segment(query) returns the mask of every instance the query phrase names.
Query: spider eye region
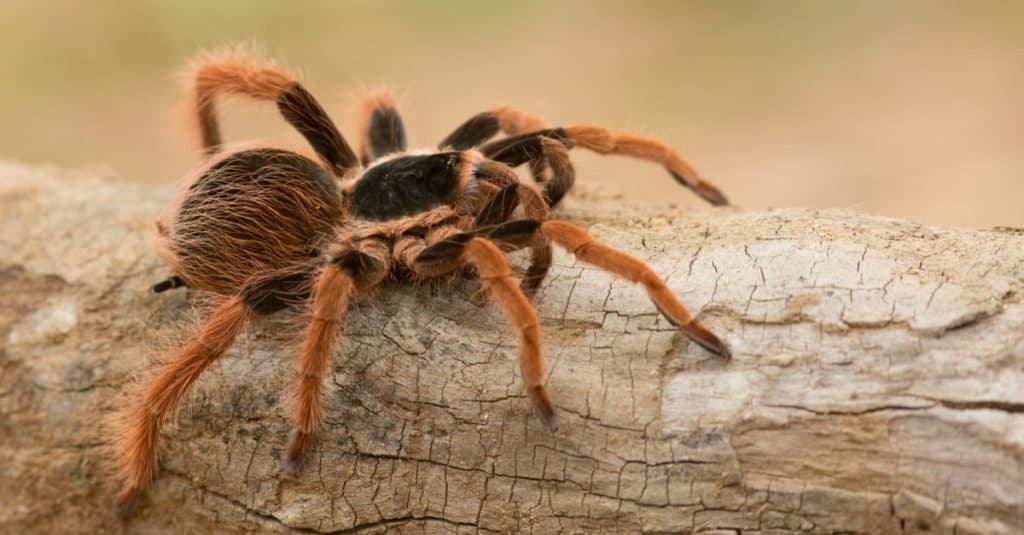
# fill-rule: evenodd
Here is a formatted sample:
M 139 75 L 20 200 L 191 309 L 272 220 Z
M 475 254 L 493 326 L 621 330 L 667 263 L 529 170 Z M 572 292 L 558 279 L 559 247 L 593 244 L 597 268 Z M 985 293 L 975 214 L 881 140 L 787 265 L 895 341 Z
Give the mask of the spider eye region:
M 436 153 L 438 154 L 404 156 L 385 161 L 371 167 L 358 179 L 352 192 L 350 208 L 353 216 L 370 220 L 390 220 L 422 212 L 443 204 L 450 204 L 459 193 L 459 153 Z

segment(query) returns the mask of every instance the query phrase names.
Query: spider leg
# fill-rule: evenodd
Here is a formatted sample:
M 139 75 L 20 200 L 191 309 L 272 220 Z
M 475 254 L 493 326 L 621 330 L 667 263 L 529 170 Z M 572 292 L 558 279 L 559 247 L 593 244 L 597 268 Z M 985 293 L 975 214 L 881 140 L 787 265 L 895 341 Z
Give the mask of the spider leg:
M 687 160 L 659 140 L 634 134 L 614 133 L 602 127 L 593 125 L 576 125 L 559 128 L 549 128 L 506 138 L 484 145 L 481 149 L 485 156 L 493 159 L 515 146 L 524 144 L 531 137 L 542 136 L 560 141 L 569 147 L 580 147 L 602 154 L 616 154 L 634 157 L 658 163 L 664 166 L 677 182 L 691 189 L 706 201 L 714 205 L 723 205 L 728 204 L 726 197 L 715 185 L 702 178 Z M 518 154 L 513 151 L 508 153 L 509 165 L 514 165 L 513 155 Z
M 507 106 L 499 106 L 489 110 L 475 115 L 458 127 L 439 144 L 440 148 L 452 147 L 458 150 L 464 150 L 478 146 L 486 142 L 500 131 L 510 136 L 542 129 L 544 125 L 543 121 L 537 117 L 517 109 Z M 540 183 L 546 180 L 544 161 L 535 160 L 530 162 L 530 171 L 536 182 Z
M 710 352 L 728 359 L 731 353 L 727 345 L 698 322 L 666 285 L 662 279 L 644 262 L 628 254 L 596 241 L 585 229 L 564 221 L 551 220 L 541 223 L 540 230 L 560 246 L 580 260 L 642 285 L 657 308 L 671 323 L 682 331 L 692 340 Z
M 493 299 L 500 304 L 508 321 L 519 332 L 520 344 L 519 348 L 521 373 L 530 399 L 544 423 L 553 428 L 557 427 L 557 419 L 552 405 L 543 384 L 544 365 L 541 350 L 539 323 L 536 313 L 528 298 L 514 282 L 507 260 L 499 247 L 487 238 L 476 236 L 463 239 L 466 234 L 461 234 L 452 242 L 452 237 L 423 251 L 420 257 L 447 257 L 452 263 L 461 264 L 467 260 L 476 267 L 478 273 Z M 536 232 L 537 222 L 527 221 L 533 225 L 530 229 L 511 230 L 501 237 L 508 239 L 521 235 L 531 236 Z M 452 243 L 458 244 L 453 248 Z
M 290 408 L 293 429 L 284 461 L 285 470 L 293 474 L 298 472 L 301 458 L 322 421 L 323 381 L 329 369 L 331 351 L 348 307 L 350 295 L 355 290 L 364 290 L 376 285 L 385 277 L 389 269 L 386 259 L 387 247 L 375 240 L 357 244 L 361 249 L 348 249 L 334 255 L 317 277 L 312 292 L 311 316 L 306 328 L 298 360 L 298 377 L 291 401 Z
M 126 514 L 137 496 L 154 481 L 157 473 L 159 436 L 162 423 L 194 382 L 212 362 L 221 357 L 253 316 L 269 314 L 302 300 L 308 293 L 308 266 L 301 265 L 256 276 L 235 296 L 227 299 L 216 308 L 195 336 L 144 385 L 141 397 L 126 415 L 125 428 L 117 442 L 117 459 L 125 482 L 116 501 L 118 512 Z
M 549 397 L 543 384 L 544 376 L 544 366 L 538 317 L 528 298 L 514 282 L 507 260 L 501 250 L 492 242 L 485 238 L 475 237 L 466 244 L 466 251 L 469 261 L 475 266 L 480 277 L 485 282 L 485 289 L 489 289 L 491 297 L 500 304 L 508 321 L 519 333 L 519 352 L 521 373 L 530 399 L 542 421 L 551 428 L 557 428 L 557 417 Z
M 473 116 L 460 125 L 440 142 L 438 146 L 439 150 L 466 150 L 477 146 L 485 142 L 497 134 L 500 130 L 500 125 L 496 116 L 489 112 L 483 112 Z
M 458 255 L 452 256 L 439 255 L 433 258 L 419 258 L 426 249 L 455 240 L 464 243 L 472 236 L 461 233 L 459 227 L 454 224 L 433 227 L 425 236 L 405 235 L 398 239 L 394 247 L 394 256 L 400 264 L 412 270 L 415 275 L 422 278 L 434 278 L 451 272 L 461 267 L 463 263 Z
M 247 96 L 259 100 L 275 100 L 279 94 L 285 90 L 292 81 L 289 75 L 271 63 L 261 63 L 256 60 L 230 55 L 213 55 L 204 57 L 191 74 L 192 84 L 192 111 L 197 119 L 202 147 L 207 154 L 216 153 L 222 143 L 222 138 L 216 114 L 218 96 L 230 94 Z
M 514 187 L 518 197 L 518 202 L 522 204 L 525 213 L 528 217 L 536 219 L 546 219 L 549 214 L 549 206 L 535 188 L 519 181 L 518 177 L 510 166 L 498 161 L 483 158 L 479 163 L 475 172 L 478 181 L 495 185 L 502 188 Z M 558 143 L 549 140 L 551 144 L 556 145 Z M 568 164 L 567 156 L 563 161 Z M 568 171 L 572 173 L 571 164 Z
M 320 157 L 334 172 L 336 176 L 343 177 L 351 171 L 360 167 L 359 160 L 326 112 L 309 92 L 296 81 L 277 97 L 278 109 L 287 121 L 303 135 Z
M 175 358 L 164 365 L 156 377 L 146 385 L 142 397 L 128 416 L 127 429 L 117 443 L 118 459 L 125 482 L 116 502 L 118 511 L 122 514 L 127 513 L 138 494 L 156 480 L 159 431 L 165 418 L 176 406 L 181 398 L 195 380 L 212 362 L 221 356 L 248 322 L 251 312 L 241 298 L 236 296 L 227 300 L 216 309 L 193 340 L 188 343 Z
M 477 225 L 481 226 L 507 221 L 517 206 L 522 205 L 525 214 L 529 219 L 546 220 L 549 214 L 549 205 L 533 187 L 519 182 L 515 173 L 509 166 L 497 161 L 485 159 L 480 164 L 477 170 L 478 179 L 483 183 L 489 183 L 502 186 L 501 190 L 492 196 L 477 212 Z M 532 297 L 539 288 L 551 266 L 553 255 L 551 246 L 543 235 L 539 235 L 532 245 L 531 262 L 527 272 L 522 281 L 522 290 Z M 562 159 L 551 166 L 559 176 L 568 176 L 570 181 L 574 175 L 564 147 L 555 141 L 547 140 L 546 143 L 558 145 L 561 152 L 556 149 L 550 154 L 562 154 Z M 562 183 L 554 180 L 545 184 Z
M 543 128 L 543 122 L 538 118 L 522 111 L 506 106 L 499 106 L 487 111 L 476 114 L 460 125 L 439 143 L 439 149 L 464 150 L 479 146 L 494 136 L 500 131 L 508 135 L 513 135 Z
M 476 231 L 453 234 L 443 240 L 421 249 L 409 266 L 417 275 L 425 278 L 456 269 L 468 263 L 473 264 L 493 299 L 500 303 L 510 324 L 518 331 L 520 338 L 520 366 L 528 394 L 543 421 L 551 427 L 556 427 L 556 418 L 553 407 L 543 385 L 543 363 L 540 340 L 539 321 L 529 299 L 515 283 L 505 256 L 495 242 L 500 240 L 503 245 L 513 248 L 520 248 L 536 236 L 539 222 L 528 220 L 520 220 Z
M 488 145 L 484 148 L 486 157 L 512 167 L 517 167 L 527 162 L 542 168 L 546 166 L 550 173 L 543 175 L 544 180 L 539 182 L 542 197 L 549 208 L 557 205 L 575 182 L 575 170 L 568 156 L 568 140 L 563 138 L 529 134 L 505 139 Z M 554 135 L 559 133 L 555 130 L 550 130 Z
M 407 146 L 406 134 L 403 122 L 395 106 L 393 96 L 385 91 L 376 91 L 366 96 L 361 103 L 359 112 L 361 126 L 358 130 L 361 136 L 360 158 L 364 166 L 385 155 L 396 152 L 402 152 L 406 150 Z
M 216 101 L 219 96 L 229 94 L 244 95 L 258 100 L 275 101 L 282 116 L 303 135 L 327 166 L 339 177 L 360 166 L 359 161 L 330 118 L 312 95 L 299 83 L 286 73 L 272 64 L 231 57 L 214 57 L 198 65 L 193 75 L 193 97 L 192 106 L 198 121 L 203 148 L 209 154 L 216 152 L 222 143 L 219 126 L 216 116 Z
M 495 225 L 506 221 L 511 217 L 512 213 L 520 203 L 519 188 L 519 183 L 511 183 L 502 188 L 492 195 L 482 207 L 478 210 L 475 222 L 477 226 L 484 226 Z
M 469 242 L 476 237 L 485 237 L 509 250 L 529 246 L 538 232 L 549 238 L 580 260 L 642 285 L 657 308 L 670 322 L 695 342 L 714 354 L 727 358 L 731 356 L 729 348 L 712 333 L 699 323 L 652 269 L 644 262 L 628 254 L 596 241 L 583 229 L 568 222 L 556 220 L 541 221 L 531 220 L 516 220 L 494 227 L 454 235 L 445 240 L 423 250 L 417 258 L 417 263 L 432 264 L 456 261 L 465 251 Z

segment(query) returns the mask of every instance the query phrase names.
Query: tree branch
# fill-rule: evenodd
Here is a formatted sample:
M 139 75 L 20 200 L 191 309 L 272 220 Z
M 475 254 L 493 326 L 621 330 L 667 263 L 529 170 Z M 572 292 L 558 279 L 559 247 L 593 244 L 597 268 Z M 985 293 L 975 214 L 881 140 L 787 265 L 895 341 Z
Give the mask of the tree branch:
M 552 435 L 531 412 L 518 375 L 514 334 L 503 328 L 499 311 L 473 302 L 477 282 L 389 287 L 354 305 L 327 383 L 326 423 L 299 477 L 284 476 L 280 462 L 289 428 L 281 406 L 292 380 L 295 314 L 262 320 L 199 382 L 167 429 L 160 479 L 128 522 L 132 530 L 158 529 L 375 533 L 391 529 L 453 532 L 571 531 L 885 533 L 1011 533 L 1024 529 L 1024 233 L 1018 230 L 973 231 L 935 228 L 847 211 L 783 210 L 752 214 L 720 209 L 695 214 L 636 207 L 582 194 L 562 215 L 592 223 L 595 236 L 648 260 L 710 328 L 732 344 L 734 359 L 727 364 L 695 346 L 660 317 L 641 290 L 558 255 L 549 280 L 538 296 L 552 394 L 563 426 Z M 148 294 L 147 287 L 169 274 L 148 248 L 147 234 L 172 189 L 135 185 L 7 163 L 0 165 L 0 478 L 0 531 L 96 532 L 117 527 L 111 504 L 116 483 L 109 468 L 109 415 L 125 402 L 121 393 L 179 337 L 194 328 L 196 295 L 188 291 Z

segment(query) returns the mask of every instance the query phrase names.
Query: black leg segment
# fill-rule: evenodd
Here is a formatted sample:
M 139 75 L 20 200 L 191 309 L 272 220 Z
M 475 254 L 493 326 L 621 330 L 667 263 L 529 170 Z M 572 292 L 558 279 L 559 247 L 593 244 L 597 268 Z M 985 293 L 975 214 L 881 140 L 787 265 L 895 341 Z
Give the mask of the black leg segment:
M 277 97 L 277 104 L 280 112 L 286 120 L 302 134 L 322 159 L 331 166 L 338 176 L 343 176 L 347 171 L 360 165 L 355 153 L 342 136 L 333 122 L 313 96 L 297 82 L 293 82 L 288 88 Z
M 288 307 L 302 305 L 311 294 L 315 268 L 311 265 L 298 265 L 288 268 L 267 272 L 253 276 L 240 291 L 240 298 L 253 313 L 264 315 L 273 313 Z
M 366 144 L 367 158 L 366 164 L 388 154 L 405 151 L 407 147 L 406 133 L 403 122 L 397 110 L 390 107 L 379 107 L 372 110 L 369 120 Z
M 568 157 L 568 150 L 573 146 L 564 128 L 551 128 L 511 137 L 487 144 L 481 149 L 486 157 L 513 167 L 529 162 L 533 173 L 540 183 L 542 195 L 550 208 L 557 205 L 575 182 L 575 171 Z M 539 171 L 546 166 L 551 172 L 546 176 Z
M 481 152 L 487 157 L 514 167 L 535 159 L 543 154 L 542 137 L 558 140 L 567 146 L 571 146 L 571 142 L 565 130 L 561 128 L 550 128 L 509 137 L 492 142 L 482 147 Z
M 480 145 L 497 134 L 500 129 L 499 119 L 491 112 L 482 112 L 472 117 L 458 127 L 443 140 L 438 146 L 443 150 L 466 150 Z

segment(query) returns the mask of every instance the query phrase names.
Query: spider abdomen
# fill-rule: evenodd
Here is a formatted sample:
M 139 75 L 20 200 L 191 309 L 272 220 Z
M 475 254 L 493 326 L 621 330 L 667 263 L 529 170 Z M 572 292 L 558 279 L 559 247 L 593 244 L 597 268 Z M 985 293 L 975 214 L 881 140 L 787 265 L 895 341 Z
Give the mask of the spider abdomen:
M 317 254 L 322 243 L 342 216 L 341 192 L 329 174 L 313 161 L 299 154 L 279 149 L 256 149 L 234 153 L 211 166 L 190 186 L 177 210 L 168 238 L 169 246 L 178 273 L 190 286 L 227 295 L 235 293 L 252 276 L 266 271 L 283 269 L 308 260 Z

